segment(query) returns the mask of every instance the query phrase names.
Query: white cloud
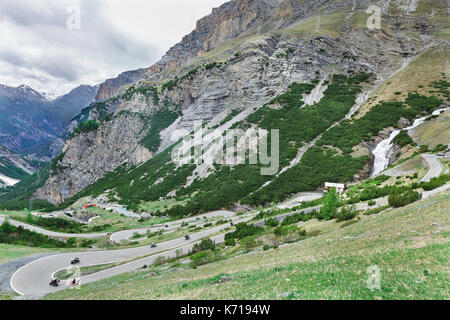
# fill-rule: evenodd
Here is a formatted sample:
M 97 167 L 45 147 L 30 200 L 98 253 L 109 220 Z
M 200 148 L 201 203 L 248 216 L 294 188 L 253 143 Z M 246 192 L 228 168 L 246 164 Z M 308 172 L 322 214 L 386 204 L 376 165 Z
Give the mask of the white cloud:
M 9 1 L 1 0 L 0 6 L 0 84 L 15 86 L 26 84 L 39 91 L 61 94 L 80 84 L 97 84 L 124 71 L 150 66 L 185 35 L 194 29 L 197 20 L 210 13 L 212 8 L 221 5 L 226 0 L 55 0 L 21 0 Z M 77 4 L 81 10 L 81 30 L 69 30 L 66 25 L 69 15 L 66 8 Z

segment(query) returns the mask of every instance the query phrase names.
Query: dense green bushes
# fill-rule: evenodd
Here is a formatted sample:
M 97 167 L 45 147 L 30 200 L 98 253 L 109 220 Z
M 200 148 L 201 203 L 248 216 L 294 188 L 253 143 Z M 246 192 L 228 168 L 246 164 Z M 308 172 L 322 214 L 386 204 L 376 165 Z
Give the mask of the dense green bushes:
M 198 253 L 204 251 L 210 250 L 214 251 L 216 247 L 215 242 L 212 240 L 208 238 L 204 239 L 202 239 L 202 241 L 198 243 L 194 244 L 191 253 Z
M 64 219 L 60 218 L 45 218 L 33 216 L 29 213 L 26 218 L 20 218 L 16 217 L 15 220 L 30 224 L 39 226 L 45 229 L 58 232 L 71 233 L 81 233 L 82 231 L 83 224 L 77 222 Z
M 405 101 L 405 103 L 412 107 L 415 110 L 416 114 L 423 112 L 430 113 L 440 106 L 444 102 L 436 97 L 432 96 L 429 97 L 423 96 L 417 93 L 409 93 L 407 98 Z
M 100 127 L 99 123 L 94 120 L 89 120 L 87 121 L 86 121 L 78 123 L 78 126 L 74 129 L 73 134 L 69 137 L 73 137 L 73 135 L 96 130 Z
M 192 80 L 194 76 L 198 73 L 199 69 L 198 67 L 196 68 L 191 70 L 180 78 L 176 77 L 175 78 L 175 79 L 168 81 L 162 85 L 162 91 L 169 90 L 167 91 L 172 91 L 179 83 L 187 79 Z
M 357 145 L 362 141 L 371 141 L 383 129 L 390 126 L 397 127 L 401 117 L 411 120 L 422 112 L 430 112 L 440 106 L 442 101 L 434 97 L 427 97 L 416 94 L 410 94 L 405 101 L 411 108 L 400 102 L 384 102 L 375 106 L 364 116 L 354 121 L 348 120 L 344 121 L 339 125 L 324 133 L 322 138 L 317 145 L 329 145 L 340 148 L 345 153 L 352 153 L 352 147 Z M 398 139 L 406 138 L 404 132 Z
M 133 86 L 131 86 L 122 96 L 122 98 L 128 101 L 132 99 L 133 96 L 137 94 L 141 94 L 145 96 L 147 100 L 151 97 L 154 105 L 158 105 L 159 103 L 159 98 L 157 90 L 157 88 L 150 86 L 139 87 L 137 88 Z
M 389 195 L 388 199 L 389 205 L 395 208 L 404 206 L 413 202 L 417 201 L 421 199 L 421 194 L 417 192 L 412 190 L 409 190 L 403 193 L 396 193 Z
M 8 222 L 4 221 L 0 227 L 0 243 L 19 245 L 34 247 L 60 248 L 71 247 L 73 246 L 73 241 L 68 242 L 66 243 L 52 239 L 44 235 L 34 232 L 27 230 L 20 226 L 16 227 L 12 225 Z
M 252 224 L 240 223 L 236 225 L 236 229 L 234 232 L 228 233 L 225 236 L 225 240 L 232 239 L 242 239 L 246 237 L 256 235 L 262 233 L 264 229 L 260 227 L 256 226 Z
M 300 109 L 302 102 L 298 100 L 299 96 L 295 94 L 299 89 L 304 91 L 310 88 L 294 84 L 288 93 L 272 100 L 285 106 L 282 110 L 266 109 L 261 109 L 248 119 L 248 121 L 257 123 L 260 127 L 269 129 L 280 128 L 280 166 L 287 166 L 295 156 L 302 143 L 309 142 L 324 132 L 334 123 L 340 120 L 349 112 L 355 101 L 357 93 L 361 92 L 360 82 L 369 79 L 371 75 L 367 74 L 363 74 L 350 77 L 335 74 L 321 101 L 312 106 Z M 365 157 L 354 158 L 348 153 L 340 154 L 335 150 L 322 147 L 311 147 L 304 155 L 300 163 L 280 175 L 268 185 L 242 199 L 242 203 L 253 205 L 263 205 L 269 202 L 277 202 L 281 201 L 291 194 L 303 191 L 310 191 L 322 187 L 325 181 L 333 181 L 337 182 L 353 180 L 354 175 L 368 162 L 369 158 Z M 327 143 L 320 143 L 323 139 L 318 144 L 323 146 Z
M 403 130 L 393 139 L 393 143 L 394 143 L 402 147 L 414 143 L 413 139 L 409 136 L 408 131 L 404 130 Z
M 284 226 L 293 224 L 297 223 L 301 221 L 308 221 L 304 219 L 310 219 L 310 216 L 306 215 L 302 213 L 297 213 L 286 217 L 281 223 L 281 226 Z
M 56 173 L 62 169 L 62 167 L 60 163 L 64 158 L 65 156 L 65 152 L 63 152 L 51 160 L 51 165 L 50 167 L 52 175 L 56 174 Z
M 150 128 L 146 135 L 140 142 L 144 146 L 152 152 L 156 152 L 157 151 L 161 141 L 160 132 L 164 129 L 170 126 L 180 115 L 176 112 L 172 111 L 167 108 L 163 108 L 163 109 L 156 111 L 151 118 L 150 123 Z
M 442 186 L 447 183 L 450 179 L 450 173 L 446 173 L 448 174 L 443 174 L 438 177 L 434 178 L 432 178 L 429 182 L 415 183 L 412 186 L 413 189 L 423 188 L 424 190 L 429 191 L 437 188 Z
M 321 214 L 322 219 L 328 220 L 332 218 L 337 212 L 337 208 L 339 207 L 339 200 L 335 188 L 331 188 L 328 193 L 324 200 L 324 202 L 323 206 L 320 211 L 320 216 Z
M 333 216 L 336 220 L 338 222 L 344 221 L 351 220 L 357 216 L 358 214 L 355 207 L 353 206 L 349 207 L 345 207 L 341 208 L 341 210 Z
M 277 219 L 273 218 L 269 218 L 265 220 L 265 225 L 269 227 L 275 227 L 279 225 L 279 221 Z

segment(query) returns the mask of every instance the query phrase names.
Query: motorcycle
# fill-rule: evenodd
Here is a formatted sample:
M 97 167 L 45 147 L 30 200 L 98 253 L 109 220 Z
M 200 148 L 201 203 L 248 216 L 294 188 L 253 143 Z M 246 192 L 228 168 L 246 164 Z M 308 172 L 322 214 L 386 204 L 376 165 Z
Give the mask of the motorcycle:
M 51 280 L 51 281 L 49 285 L 51 286 L 58 287 L 60 280 L 56 279 L 55 279 Z
M 77 279 L 72 279 L 74 280 L 70 281 L 70 284 L 67 285 L 71 286 L 76 286 L 80 283 L 75 280 Z
M 80 262 L 80 259 L 77 257 L 71 260 L 71 264 L 76 264 Z
M 152 243 L 151 246 L 151 248 L 155 248 L 158 246 L 154 243 Z
M 190 236 L 188 235 L 186 235 L 185 238 L 185 240 L 190 240 Z

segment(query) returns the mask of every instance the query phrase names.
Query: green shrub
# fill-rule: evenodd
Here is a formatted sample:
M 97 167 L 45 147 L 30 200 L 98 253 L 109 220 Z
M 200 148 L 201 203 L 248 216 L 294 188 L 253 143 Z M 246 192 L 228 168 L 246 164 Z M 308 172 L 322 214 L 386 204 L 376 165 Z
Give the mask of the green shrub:
M 16 217 L 15 219 L 22 222 L 31 224 L 39 226 L 45 229 L 58 232 L 71 233 L 82 233 L 82 229 L 84 226 L 84 224 L 73 221 L 60 218 L 48 218 L 36 217 L 28 214 L 25 218 Z
M 263 228 L 256 226 L 252 224 L 240 223 L 236 225 L 236 230 L 233 232 L 229 233 L 225 235 L 225 240 L 234 238 L 235 239 L 242 239 L 246 237 L 262 233 L 263 232 Z
M 270 218 L 265 220 L 265 225 L 269 227 L 275 227 L 279 225 L 279 221 L 277 219 L 273 218 Z
M 403 130 L 393 139 L 393 143 L 394 143 L 402 147 L 414 143 L 413 139 L 410 137 L 407 130 Z
M 220 220 L 218 221 L 217 221 L 215 225 L 218 226 L 218 225 L 222 225 L 228 223 L 228 221 L 226 220 Z
M 194 244 L 194 245 L 191 252 L 194 253 L 210 250 L 214 251 L 216 247 L 215 242 L 212 240 L 208 238 L 204 239 L 201 239 L 203 240 L 199 243 Z
M 152 116 L 149 125 L 149 129 L 146 135 L 140 142 L 140 143 L 152 152 L 156 152 L 160 145 L 161 140 L 159 132 L 165 129 L 170 126 L 179 116 L 178 112 L 170 110 L 166 107 L 162 109 L 155 112 Z
M 355 207 L 353 206 L 349 207 L 344 207 L 336 214 L 334 216 L 338 222 L 344 221 L 351 220 L 357 216 L 357 212 Z
M 70 248 L 74 246 L 74 240 L 70 239 L 65 244 L 64 242 L 52 239 L 45 235 L 32 231 L 26 229 L 21 226 L 17 227 L 10 224 L 8 220 L 5 220 L 0 226 L 0 243 L 11 244 L 32 247 L 55 248 Z
M 395 208 L 404 206 L 408 204 L 412 203 L 421 199 L 421 194 L 417 192 L 412 190 L 409 190 L 403 193 L 396 193 L 389 195 L 388 200 L 389 205 Z
M 240 242 L 240 244 L 246 248 L 247 250 L 253 248 L 257 246 L 258 244 L 256 237 L 257 236 L 250 236 L 243 238 Z
M 325 220 L 329 220 L 337 213 L 337 209 L 339 206 L 339 202 L 335 188 L 331 188 L 328 193 L 324 200 L 324 202 L 323 206 L 320 211 L 320 218 Z
M 422 188 L 427 191 L 433 190 L 444 185 L 445 184 L 449 181 L 450 181 L 450 173 L 446 174 L 443 174 L 438 177 L 432 178 L 429 182 L 425 182 L 418 184 L 413 184 L 414 189 L 415 188 Z
M 280 236 L 288 234 L 287 233 L 287 229 L 282 226 L 280 226 L 276 228 L 273 231 L 273 232 L 276 236 Z
M 77 134 L 85 132 L 93 131 L 98 129 L 100 125 L 94 120 L 87 120 L 89 121 L 81 122 L 80 122 L 73 132 L 75 134 Z
M 236 243 L 234 238 L 230 238 L 225 240 L 225 245 L 228 246 L 235 246 L 236 244 Z
M 421 145 L 419 151 L 419 153 L 425 153 L 429 151 L 429 146 L 427 145 Z

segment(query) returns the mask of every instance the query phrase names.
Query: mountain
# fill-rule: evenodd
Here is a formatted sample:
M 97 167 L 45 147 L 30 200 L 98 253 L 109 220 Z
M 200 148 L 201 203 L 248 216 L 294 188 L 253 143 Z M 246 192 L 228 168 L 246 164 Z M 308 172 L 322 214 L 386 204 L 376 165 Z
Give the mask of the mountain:
M 39 162 L 26 158 L 0 145 L 0 188 L 4 186 L 10 186 L 15 184 L 25 177 L 36 172 L 39 168 L 40 165 Z
M 396 128 L 408 126 L 419 116 L 448 105 L 448 82 L 444 71 L 449 56 L 446 1 L 436 0 L 412 1 L 408 7 L 403 1 L 381 1 L 382 21 L 379 29 L 368 28 L 370 1 L 330 0 L 313 1 L 279 0 L 234 0 L 226 3 L 198 22 L 195 30 L 172 48 L 158 63 L 148 68 L 135 83 L 122 85 L 114 83 L 109 92 L 106 85 L 99 100 L 83 110 L 82 119 L 65 143 L 62 154 L 54 160 L 49 179 L 33 196 L 58 204 L 66 205 L 82 197 L 103 195 L 136 209 L 145 201 L 156 201 L 161 198 L 173 198 L 180 204 L 165 211 L 168 215 L 179 216 L 223 208 L 247 209 L 280 201 L 298 192 L 320 190 L 325 182 L 352 182 L 370 177 L 374 161 L 373 148 Z M 226 129 L 279 129 L 279 162 L 273 161 L 275 171 L 273 175 L 260 174 L 268 165 L 246 163 L 233 166 L 217 163 L 178 163 L 174 145 L 182 135 L 193 131 L 200 120 L 204 127 L 216 130 L 217 136 L 231 138 Z M 208 152 L 212 144 L 197 145 L 197 150 Z M 221 147 L 226 141 L 220 141 L 215 144 Z
M 80 85 L 72 90 L 68 93 L 55 99 L 50 102 L 52 109 L 59 113 L 57 118 L 63 119 L 67 122 L 69 120 L 73 117 L 80 113 L 81 109 L 86 106 L 90 105 L 94 100 L 94 98 L 97 94 L 100 85 L 93 86 L 85 85 Z
M 137 81 L 141 79 L 144 74 L 148 69 L 138 69 L 124 72 L 120 74 L 115 78 L 109 79 L 99 85 L 99 88 L 95 98 L 96 101 L 104 101 L 110 98 L 115 95 L 118 89 L 123 86 Z
M 0 111 L 2 115 L 0 119 L 0 144 L 14 151 L 25 155 L 29 155 L 37 159 L 48 160 L 55 155 L 59 153 L 63 143 L 62 137 L 64 136 L 70 119 L 81 111 L 82 108 L 93 102 L 98 88 L 84 85 L 76 88 L 67 94 L 54 100 L 50 101 L 45 98 L 39 93 L 26 85 L 22 85 L 16 88 L 2 85 L 0 85 Z

